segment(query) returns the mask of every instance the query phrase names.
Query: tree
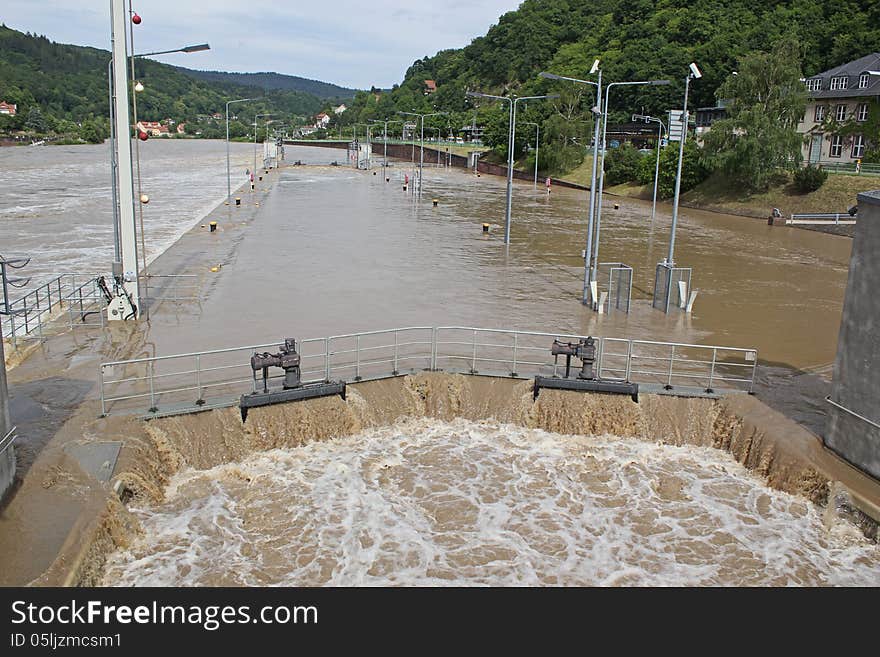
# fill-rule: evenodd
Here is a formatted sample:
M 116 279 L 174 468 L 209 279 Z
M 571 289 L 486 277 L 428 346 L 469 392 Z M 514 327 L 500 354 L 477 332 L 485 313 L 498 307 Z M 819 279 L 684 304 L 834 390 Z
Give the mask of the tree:
M 36 133 L 45 133 L 48 129 L 46 121 L 42 114 L 41 109 L 37 106 L 32 106 L 29 110 L 25 125 L 26 128 Z
M 778 169 L 794 170 L 800 165 L 802 140 L 796 129 L 805 109 L 807 96 L 800 65 L 800 47 L 794 39 L 786 38 L 775 42 L 770 52 L 756 52 L 739 58 L 737 74 L 731 74 L 715 93 L 719 99 L 727 102 L 727 118 L 715 122 L 705 137 L 705 152 L 708 162 L 728 174 L 733 182 L 751 191 L 766 190 Z

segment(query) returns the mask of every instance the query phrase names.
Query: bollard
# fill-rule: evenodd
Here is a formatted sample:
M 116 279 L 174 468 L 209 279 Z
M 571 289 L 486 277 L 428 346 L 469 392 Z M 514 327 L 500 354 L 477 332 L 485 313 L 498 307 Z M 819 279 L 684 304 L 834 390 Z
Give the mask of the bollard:
M 210 223 L 209 221 L 210 232 L 215 232 L 217 228 L 217 222 L 215 221 L 211 221 Z
M 387 182 L 385 183 L 390 182 L 390 178 L 386 177 L 385 181 Z
M 614 205 L 614 209 L 617 210 L 618 210 L 620 206 L 618 205 L 620 204 L 615 203 Z
M 258 178 L 258 181 L 262 181 L 263 180 L 263 176 L 261 174 Z
M 490 228 L 490 224 L 488 223 L 483 223 L 482 226 L 482 232 L 485 233 L 489 233 Z
M 251 191 L 255 191 L 255 184 L 253 183 L 251 183 Z
M 236 197 L 235 201 L 235 205 L 238 206 L 242 205 L 241 204 L 241 199 L 240 197 Z
M 432 202 L 434 207 L 437 207 L 438 205 L 438 199 L 433 199 Z
M 403 187 L 403 191 L 407 191 L 407 187 L 405 184 Z

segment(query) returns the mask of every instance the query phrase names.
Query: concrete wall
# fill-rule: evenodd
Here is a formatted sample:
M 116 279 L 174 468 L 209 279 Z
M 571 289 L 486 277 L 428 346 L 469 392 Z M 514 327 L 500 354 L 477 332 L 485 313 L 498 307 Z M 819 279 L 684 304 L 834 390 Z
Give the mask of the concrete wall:
M 880 191 L 863 193 L 858 196 L 859 211 L 852 251 L 830 399 L 876 424 L 880 424 L 880 296 L 877 292 L 880 284 Z M 829 418 L 824 443 L 831 449 L 860 469 L 880 480 L 880 428 L 852 414 L 829 405 Z
M 0 332 L 0 443 L 12 428 L 12 423 L 9 410 L 5 353 L 2 332 Z M 13 483 L 16 465 L 13 447 L 10 443 L 0 454 L 0 499 L 1 501 Z

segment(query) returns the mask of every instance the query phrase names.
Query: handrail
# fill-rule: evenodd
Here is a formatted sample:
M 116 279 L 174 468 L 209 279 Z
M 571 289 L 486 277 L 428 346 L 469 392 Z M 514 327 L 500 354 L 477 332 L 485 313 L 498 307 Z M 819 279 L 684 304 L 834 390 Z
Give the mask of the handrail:
M 829 395 L 824 400 L 829 403 L 833 406 L 857 418 L 878 429 L 880 429 L 880 424 L 877 423 L 869 419 L 831 399 Z
M 552 339 L 581 340 L 582 335 L 457 326 L 412 326 L 400 328 L 351 333 L 297 341 L 303 362 L 302 381 L 308 383 L 341 379 L 351 382 L 396 376 L 421 370 L 434 370 L 525 379 L 538 375 L 558 375 L 559 364 L 549 355 Z M 101 363 L 99 374 L 102 415 L 122 401 L 149 400 L 149 409 L 154 414 L 162 403 L 204 408 L 204 391 L 217 395 L 227 392 L 227 404 L 236 396 L 256 389 L 257 379 L 249 364 L 250 354 L 277 348 L 277 342 Z M 596 374 L 617 380 L 640 382 L 669 390 L 679 386 L 713 394 L 715 385 L 740 384 L 753 392 L 757 363 L 757 350 L 746 348 L 606 337 L 597 337 Z M 180 397 L 185 391 L 197 391 L 197 400 Z
M 16 433 L 17 427 L 13 426 L 9 431 L 0 441 L 0 453 L 2 453 L 10 446 L 15 442 L 16 438 Z

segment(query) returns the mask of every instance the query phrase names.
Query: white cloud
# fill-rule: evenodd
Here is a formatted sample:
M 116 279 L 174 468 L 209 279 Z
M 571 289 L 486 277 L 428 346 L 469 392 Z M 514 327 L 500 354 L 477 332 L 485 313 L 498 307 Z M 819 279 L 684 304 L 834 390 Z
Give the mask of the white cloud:
M 463 46 L 486 31 L 503 13 L 515 9 L 522 0 L 452 0 L 436 3 L 401 0 L 344 0 L 268 3 L 221 0 L 151 0 L 142 4 L 134 1 L 134 10 L 144 18 L 135 31 L 135 50 L 140 52 L 168 49 L 194 43 L 209 42 L 213 50 L 197 54 L 164 56 L 162 61 L 193 68 L 242 72 L 273 71 L 362 88 L 372 85 L 387 87 L 400 81 L 407 67 L 415 60 L 443 49 Z M 15 29 L 42 34 L 55 41 L 109 49 L 110 0 L 33 0 L 5 4 L 0 21 Z

